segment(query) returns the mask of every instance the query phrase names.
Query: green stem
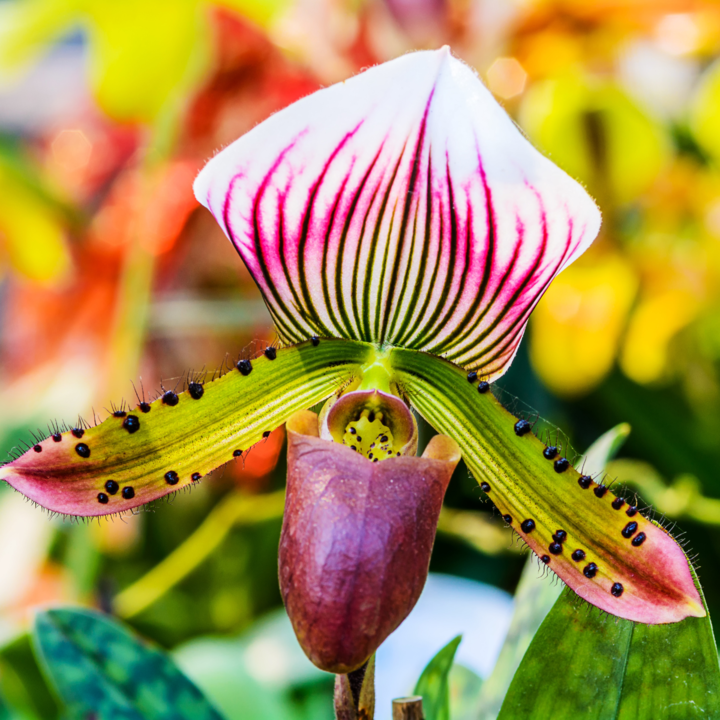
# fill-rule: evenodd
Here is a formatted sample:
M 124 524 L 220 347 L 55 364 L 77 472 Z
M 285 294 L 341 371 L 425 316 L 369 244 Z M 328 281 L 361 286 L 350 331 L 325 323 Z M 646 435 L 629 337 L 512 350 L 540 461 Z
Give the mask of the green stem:
M 519 554 L 525 552 L 525 548 L 514 542 L 498 518 L 494 518 L 481 512 L 460 510 L 443 507 L 440 516 L 437 530 L 438 534 L 464 543 L 486 555 L 493 556 L 503 554 Z
M 124 257 L 122 272 L 118 286 L 112 332 L 107 359 L 108 395 L 121 395 L 125 389 L 126 378 L 137 374 L 147 326 L 147 321 L 155 271 L 156 256 L 146 248 L 141 234 L 142 220 L 145 214 L 149 186 L 156 171 L 170 156 L 172 152 L 182 109 L 173 107 L 151 130 L 140 169 L 140 179 L 142 202 L 135 208 L 130 234 L 129 245 Z
M 233 528 L 239 526 L 247 526 L 282 517 L 284 502 L 284 489 L 269 494 L 249 496 L 234 492 L 224 497 L 194 532 L 168 556 L 145 575 L 117 595 L 114 602 L 114 610 L 119 617 L 128 618 L 135 616 L 152 605 L 199 566 L 219 547 Z

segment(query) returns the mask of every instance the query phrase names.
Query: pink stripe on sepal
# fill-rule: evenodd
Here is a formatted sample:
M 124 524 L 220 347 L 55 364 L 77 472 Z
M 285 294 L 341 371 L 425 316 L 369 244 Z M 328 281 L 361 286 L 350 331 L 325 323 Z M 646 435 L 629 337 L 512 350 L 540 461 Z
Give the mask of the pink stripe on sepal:
M 412 53 L 311 95 L 269 118 L 212 159 L 195 180 L 196 197 L 211 210 L 234 244 L 261 288 L 283 340 L 297 341 L 315 334 L 360 339 L 429 351 L 478 370 L 489 380 L 503 374 L 515 353 L 531 311 L 554 276 L 581 254 L 595 238 L 600 224 L 600 212 L 583 188 L 532 147 L 471 69 L 443 50 Z

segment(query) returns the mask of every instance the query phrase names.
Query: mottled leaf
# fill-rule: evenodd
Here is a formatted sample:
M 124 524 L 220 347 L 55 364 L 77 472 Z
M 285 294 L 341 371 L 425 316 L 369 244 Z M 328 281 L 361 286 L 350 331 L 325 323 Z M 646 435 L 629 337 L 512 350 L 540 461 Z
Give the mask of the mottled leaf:
M 142 642 L 128 630 L 95 611 L 65 608 L 39 612 L 35 618 L 34 637 L 38 652 L 50 677 L 70 716 L 87 717 L 89 713 L 102 720 L 223 720 L 199 691 L 179 670 L 165 653 Z

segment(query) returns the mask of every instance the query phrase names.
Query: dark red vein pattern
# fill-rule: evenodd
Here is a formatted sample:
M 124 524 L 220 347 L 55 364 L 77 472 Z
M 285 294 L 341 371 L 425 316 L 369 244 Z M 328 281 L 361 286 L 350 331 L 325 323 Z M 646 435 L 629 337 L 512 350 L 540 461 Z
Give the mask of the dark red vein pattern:
M 531 146 L 469 68 L 444 51 L 412 53 L 306 98 L 266 121 L 210 161 L 196 182 L 196 196 L 212 211 L 239 252 L 262 291 L 282 339 L 296 342 L 312 335 L 345 337 L 424 350 L 480 371 L 489 380 L 502 374 L 516 352 L 530 313 L 555 275 L 584 251 L 599 231 L 600 213 L 584 190 Z

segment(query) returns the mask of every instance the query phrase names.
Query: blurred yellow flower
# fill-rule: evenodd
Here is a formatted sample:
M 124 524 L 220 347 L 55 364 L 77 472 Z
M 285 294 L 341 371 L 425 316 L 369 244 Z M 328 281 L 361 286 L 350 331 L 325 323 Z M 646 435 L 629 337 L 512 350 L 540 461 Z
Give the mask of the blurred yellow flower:
M 566 30 L 561 30 L 557 28 L 551 28 L 535 33 L 529 34 L 520 45 L 519 59 L 525 69 L 535 78 L 551 77 L 568 71 L 581 65 L 583 51 L 581 38 Z
M 611 203 L 626 203 L 635 199 L 648 188 L 665 166 L 669 156 L 670 147 L 668 139 L 661 126 L 644 112 L 616 85 L 578 76 L 564 76 L 537 82 L 525 93 L 520 110 L 520 123 L 535 143 L 572 176 L 582 181 L 597 198 L 601 207 L 606 207 Z
M 682 290 L 669 290 L 643 300 L 632 314 L 620 357 L 620 367 L 628 377 L 638 383 L 646 384 L 661 380 L 667 369 L 669 355 L 668 351 L 671 340 L 696 317 L 700 308 L 698 300 L 689 292 Z
M 716 161 L 720 160 L 720 60 L 716 60 L 704 73 L 694 95 L 690 109 L 690 120 L 695 137 L 705 151 L 712 155 Z
M 570 267 L 556 279 L 535 310 L 532 318 L 529 351 L 534 369 L 549 388 L 560 396 L 576 396 L 591 390 L 612 368 L 626 320 L 637 290 L 637 278 L 631 265 L 619 254 L 598 255 L 595 251 L 581 261 Z
M 95 0 L 13 0 L 0 7 L 0 71 L 17 71 L 32 60 L 51 43 L 73 29 L 80 27 L 87 34 L 90 84 L 97 103 L 113 119 L 134 122 L 153 122 L 163 117 L 164 111 L 177 109 L 186 99 L 189 91 L 198 85 L 210 63 L 212 40 L 208 11 L 211 3 L 200 0 L 127 0 L 117 1 Z M 222 0 L 212 4 L 233 10 L 259 24 L 268 24 L 286 5 L 286 0 Z
M 5 175 L 0 167 L 0 270 L 9 269 L 31 281 L 47 285 L 60 283 L 66 278 L 71 264 L 65 241 L 65 231 L 59 217 L 49 204 L 43 201 L 11 176 Z

